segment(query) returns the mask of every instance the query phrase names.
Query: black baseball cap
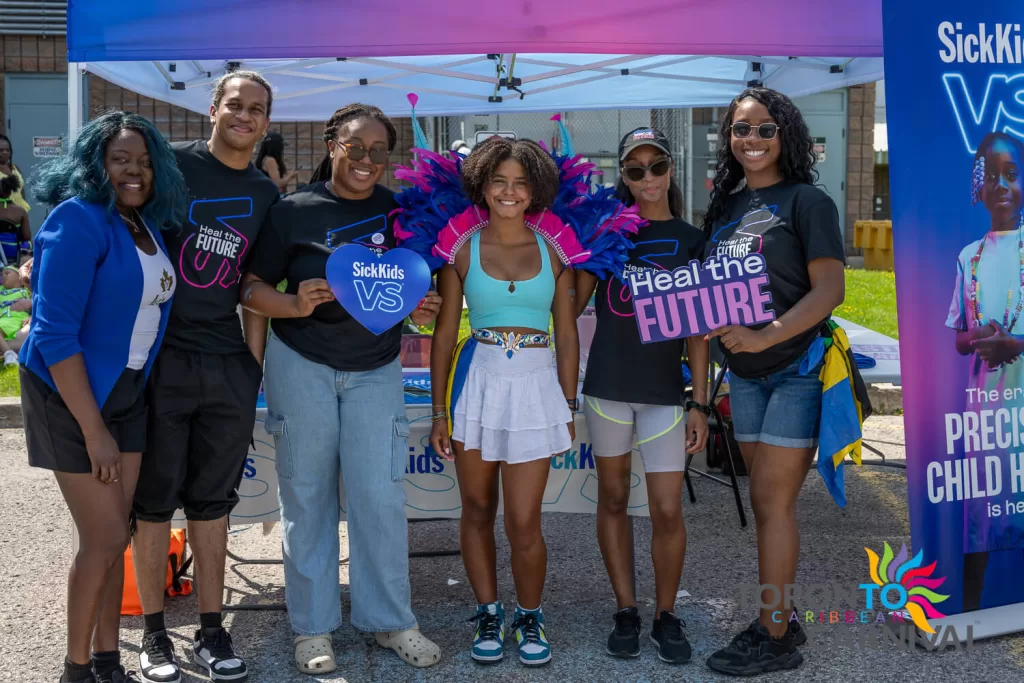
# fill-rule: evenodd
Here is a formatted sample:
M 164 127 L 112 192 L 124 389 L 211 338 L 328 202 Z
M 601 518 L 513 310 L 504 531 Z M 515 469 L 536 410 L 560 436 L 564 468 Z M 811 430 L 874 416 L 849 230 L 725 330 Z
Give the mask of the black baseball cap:
M 661 150 L 667 155 L 672 156 L 670 149 L 670 143 L 667 137 L 661 132 L 656 129 L 648 127 L 641 127 L 635 129 L 623 137 L 619 144 L 618 151 L 618 157 L 621 162 L 635 149 L 644 145 L 651 145 Z

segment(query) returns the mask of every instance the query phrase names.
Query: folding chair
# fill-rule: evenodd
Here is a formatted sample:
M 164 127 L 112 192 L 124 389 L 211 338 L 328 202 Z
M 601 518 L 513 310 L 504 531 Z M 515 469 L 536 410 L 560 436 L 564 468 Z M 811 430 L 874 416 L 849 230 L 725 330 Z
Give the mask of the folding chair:
M 710 346 L 709 361 L 709 376 L 712 386 L 708 402 L 710 409 L 708 420 L 709 436 L 706 448 L 709 457 L 714 454 L 716 446 L 715 434 L 721 435 L 729 462 L 729 482 L 708 472 L 690 468 L 695 454 L 688 454 L 686 462 L 686 474 L 685 479 L 691 503 L 696 503 L 696 497 L 692 482 L 691 473 L 709 479 L 724 486 L 731 487 L 733 491 L 741 526 L 746 528 L 747 522 L 736 476 L 736 457 L 730 445 L 725 422 L 716 405 L 716 401 L 728 369 L 728 363 L 717 344 L 713 342 Z M 716 364 L 719 368 L 716 376 Z

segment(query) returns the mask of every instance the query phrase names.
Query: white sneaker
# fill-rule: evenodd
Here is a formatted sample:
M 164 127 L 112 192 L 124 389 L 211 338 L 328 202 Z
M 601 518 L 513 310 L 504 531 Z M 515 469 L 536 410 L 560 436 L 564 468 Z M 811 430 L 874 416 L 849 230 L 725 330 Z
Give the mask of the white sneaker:
M 12 350 L 9 350 L 4 353 L 4 364 L 6 368 L 6 366 L 17 365 L 19 362 L 18 354 Z
M 181 678 L 178 664 L 175 657 L 173 644 L 164 630 L 145 635 L 139 656 L 140 670 L 140 676 L 143 683 L 180 683 Z
M 247 680 L 248 672 L 246 665 L 234 652 L 230 635 L 226 629 L 220 628 L 205 634 L 201 628 L 196 631 L 193 644 L 193 661 L 198 665 L 206 669 L 211 680 L 216 682 L 225 681 L 238 682 Z

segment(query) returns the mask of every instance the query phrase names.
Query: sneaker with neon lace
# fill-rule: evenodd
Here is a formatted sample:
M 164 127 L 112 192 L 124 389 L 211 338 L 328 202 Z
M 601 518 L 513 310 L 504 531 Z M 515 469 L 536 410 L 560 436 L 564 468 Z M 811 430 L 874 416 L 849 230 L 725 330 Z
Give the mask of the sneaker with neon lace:
M 503 652 L 505 633 L 505 613 L 501 601 L 478 605 L 476 615 L 469 620 L 477 622 L 477 628 L 474 636 L 471 655 L 475 661 L 483 663 L 494 663 L 500 661 L 503 657 Z
M 543 613 L 541 609 L 527 611 L 517 606 L 512 629 L 515 636 L 519 651 L 519 658 L 522 664 L 529 666 L 539 666 L 545 664 L 551 660 L 551 648 L 545 634 Z

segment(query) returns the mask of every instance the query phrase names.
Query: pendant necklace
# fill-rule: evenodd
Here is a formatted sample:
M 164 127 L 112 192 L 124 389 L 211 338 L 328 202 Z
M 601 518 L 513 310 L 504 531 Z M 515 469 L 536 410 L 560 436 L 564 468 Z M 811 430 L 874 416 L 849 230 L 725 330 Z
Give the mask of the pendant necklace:
M 125 223 L 130 227 L 133 232 L 137 234 L 141 233 L 141 229 L 133 219 L 128 217 L 123 214 L 120 214 Z

